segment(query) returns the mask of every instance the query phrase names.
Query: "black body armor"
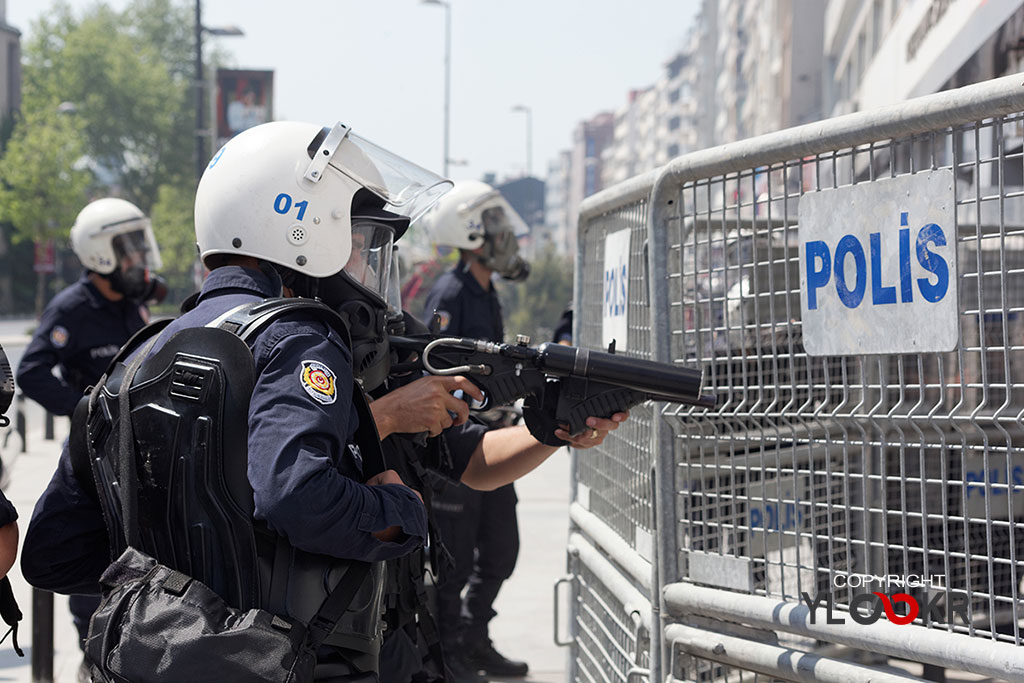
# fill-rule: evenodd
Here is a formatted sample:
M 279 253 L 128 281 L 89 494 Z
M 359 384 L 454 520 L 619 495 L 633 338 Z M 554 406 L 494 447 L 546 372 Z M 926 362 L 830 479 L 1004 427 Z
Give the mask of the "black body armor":
M 281 315 L 301 311 L 318 318 L 347 337 L 347 328 L 335 312 L 320 303 L 301 299 L 274 299 L 238 307 L 205 327 L 180 330 L 142 363 L 132 383 L 130 397 L 138 486 L 138 514 L 142 550 L 161 562 L 206 584 L 233 606 L 242 609 L 257 607 L 307 624 L 345 572 L 362 563 L 301 551 L 253 517 L 253 494 L 247 475 L 248 404 L 257 378 L 251 351 L 245 342 Z M 115 558 L 126 548 L 118 483 L 119 390 L 127 356 L 164 327 L 158 323 L 145 328 L 129 341 L 88 398 L 88 453 Z M 384 562 L 377 562 L 325 644 L 364 653 L 375 659 L 380 643 Z M 385 469 L 376 430 L 364 396 L 356 384 L 352 397 L 360 418 L 355 437 L 363 458 L 366 478 Z

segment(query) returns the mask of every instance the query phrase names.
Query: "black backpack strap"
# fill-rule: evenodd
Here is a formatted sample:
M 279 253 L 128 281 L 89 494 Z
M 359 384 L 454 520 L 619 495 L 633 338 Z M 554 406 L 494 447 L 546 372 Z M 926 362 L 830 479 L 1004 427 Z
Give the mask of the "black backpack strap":
M 129 362 L 122 378 L 118 394 L 119 407 L 118 412 L 120 426 L 119 435 L 119 485 L 123 527 L 128 545 L 136 548 L 140 547 L 141 533 L 137 523 L 138 515 L 138 493 L 134 437 L 130 408 L 130 390 L 132 382 L 139 368 L 158 339 L 158 335 L 153 335 Z
M 219 327 L 235 334 L 247 343 L 274 321 L 286 315 L 298 312 L 315 317 L 339 333 L 351 351 L 351 339 L 347 323 L 341 315 L 320 301 L 303 298 L 269 298 L 262 301 L 239 305 L 209 323 L 209 327 Z M 388 469 L 383 453 L 373 417 L 361 388 L 355 384 L 352 398 L 359 420 L 359 425 L 355 435 L 363 460 L 363 475 L 368 478 Z
M 370 573 L 371 563 L 353 560 L 348 562 L 348 569 L 335 587 L 323 601 L 317 612 L 308 624 L 304 644 L 311 652 L 315 653 L 333 631 L 337 623 L 342 617 Z
M 15 599 L 10 580 L 8 576 L 4 576 L 0 581 L 0 618 L 11 627 L 5 635 L 0 639 L 1 643 L 10 634 L 12 638 L 12 645 L 14 650 L 19 657 L 24 657 L 24 653 L 19 646 L 17 637 L 18 633 L 18 622 L 22 620 L 23 615 Z

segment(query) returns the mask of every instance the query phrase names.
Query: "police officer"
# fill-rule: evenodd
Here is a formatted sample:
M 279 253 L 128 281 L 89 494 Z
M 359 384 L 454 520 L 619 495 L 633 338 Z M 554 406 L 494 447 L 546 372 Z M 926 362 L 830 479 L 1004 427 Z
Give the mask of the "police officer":
M 151 272 L 161 267 L 159 252 L 148 218 L 133 203 L 117 198 L 104 198 L 92 202 L 80 211 L 70 232 L 72 249 L 86 270 L 81 279 L 58 293 L 48 304 L 18 367 L 17 382 L 26 395 L 55 415 L 70 416 L 86 388 L 97 381 L 121 346 L 146 323 L 148 313 L 143 304 L 157 290 L 158 282 Z M 59 368 L 60 377 L 52 375 L 53 367 Z
M 455 558 L 454 569 L 442 573 L 437 590 L 438 612 L 444 648 L 451 656 L 452 667 L 470 673 L 479 669 L 492 676 L 526 676 L 528 663 L 509 659 L 494 649 L 488 634 L 488 623 L 496 615 L 492 606 L 503 582 L 511 575 L 519 552 L 519 536 L 515 510 L 518 497 L 510 484 L 483 494 L 458 486 L 435 498 L 433 505 L 445 543 Z M 525 224 L 499 192 L 482 182 L 460 182 L 419 223 L 436 244 L 460 249 L 460 262 L 436 281 L 425 301 L 424 320 L 436 314 L 443 334 L 502 342 L 504 328 L 500 303 L 491 278 L 496 273 L 511 281 L 524 280 L 530 267 L 518 254 L 517 235 L 526 231 Z M 492 427 L 508 426 L 501 415 L 495 415 Z M 468 582 L 465 598 L 460 595 Z
M 117 198 L 102 198 L 90 203 L 80 211 L 70 231 L 72 249 L 86 270 L 81 279 L 58 293 L 48 304 L 18 367 L 17 382 L 25 394 L 55 415 L 70 416 L 85 390 L 99 379 L 120 347 L 147 322 L 148 312 L 143 302 L 166 295 L 166 286 L 150 272 L 161 267 L 159 251 L 148 219 L 140 209 L 128 201 Z M 73 595 L 69 599 L 69 607 L 82 643 L 87 633 L 90 617 L 100 601 L 96 596 Z M 59 368 L 59 377 L 52 373 L 54 367 Z
M 272 122 L 246 130 L 227 143 L 210 162 L 197 191 L 195 217 L 197 240 L 203 262 L 212 271 L 198 294 L 186 303 L 187 312 L 160 333 L 153 354 L 172 336 L 218 321 L 241 305 L 282 294 L 282 277 L 294 295 L 313 296 L 328 278 L 345 280 L 350 295 L 378 299 L 386 283 L 392 240 L 397 237 L 395 215 L 382 209 L 385 203 L 400 204 L 412 214 L 444 185 L 441 179 L 360 138 L 340 123 L 331 128 L 292 122 Z M 300 311 L 269 324 L 248 341 L 255 364 L 255 383 L 249 403 L 247 433 L 247 477 L 252 489 L 255 521 L 277 536 L 293 560 L 243 568 L 248 571 L 281 571 L 287 581 L 281 604 L 261 606 L 285 610 L 290 618 L 309 619 L 302 606 L 321 601 L 326 577 L 350 560 L 377 562 L 406 554 L 426 541 L 426 513 L 420 498 L 390 469 L 365 478 L 356 433 L 366 433 L 359 425 L 351 352 L 344 337 L 319 318 Z M 53 479 L 36 506 L 21 559 L 24 575 L 34 586 L 60 592 L 98 592 L 97 580 L 111 558 L 99 499 L 80 478 L 66 448 Z M 368 598 L 334 630 L 319 653 L 315 681 L 375 681 L 377 661 L 380 574 L 375 563 L 362 592 Z M 364 248 L 353 249 L 357 222 Z M 159 541 L 164 529 L 148 529 Z

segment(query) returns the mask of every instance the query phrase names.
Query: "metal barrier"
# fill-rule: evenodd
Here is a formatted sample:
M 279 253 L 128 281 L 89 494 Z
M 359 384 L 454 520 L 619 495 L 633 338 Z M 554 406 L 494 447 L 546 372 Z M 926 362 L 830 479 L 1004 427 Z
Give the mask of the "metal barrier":
M 622 353 L 701 366 L 719 405 L 712 411 L 647 404 L 598 448 L 574 458 L 573 552 L 590 542 L 613 558 L 603 567 L 631 585 L 652 614 L 650 652 L 628 664 L 619 657 L 604 680 L 703 681 L 769 678 L 847 680 L 905 679 L 907 673 L 886 668 L 888 658 L 922 662 L 925 676 L 942 666 L 1024 681 L 1021 588 L 1024 575 L 1024 230 L 1024 84 L 1019 74 L 877 110 L 845 116 L 679 157 L 665 167 L 588 198 L 580 209 L 574 336 L 582 346 L 602 347 L 615 332 Z M 621 620 L 622 594 L 603 616 L 589 600 L 594 587 L 617 584 L 606 572 L 599 580 L 577 553 L 574 609 L 576 643 L 570 680 L 591 680 L 585 656 L 614 650 L 618 631 L 586 620 Z M 812 293 L 836 298 L 833 319 L 812 306 Z M 846 313 L 869 299 L 874 308 L 855 319 Z M 909 307 L 915 296 L 950 309 Z

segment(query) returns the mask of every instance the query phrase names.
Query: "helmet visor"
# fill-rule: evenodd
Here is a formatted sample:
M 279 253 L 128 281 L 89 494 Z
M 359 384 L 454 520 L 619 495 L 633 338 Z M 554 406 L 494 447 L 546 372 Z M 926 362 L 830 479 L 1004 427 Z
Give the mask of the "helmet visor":
M 147 270 L 158 270 L 161 266 L 160 255 L 151 231 L 147 225 L 146 227 L 122 233 L 114 236 L 111 240 L 111 244 L 117 263 L 117 268 L 126 271 L 131 268 L 141 268 Z
M 339 151 L 346 145 L 355 145 L 372 165 L 373 171 L 356 167 L 330 164 L 335 168 L 373 192 L 387 203 L 388 210 L 414 221 L 432 206 L 439 198 L 453 187 L 452 182 L 349 131 L 339 146 Z M 339 154 L 337 158 L 344 159 L 347 155 Z
M 390 225 L 358 218 L 352 225 L 352 247 L 350 256 L 344 270 L 350 279 L 386 303 L 389 298 L 388 292 L 391 279 L 392 246 L 394 233 Z

